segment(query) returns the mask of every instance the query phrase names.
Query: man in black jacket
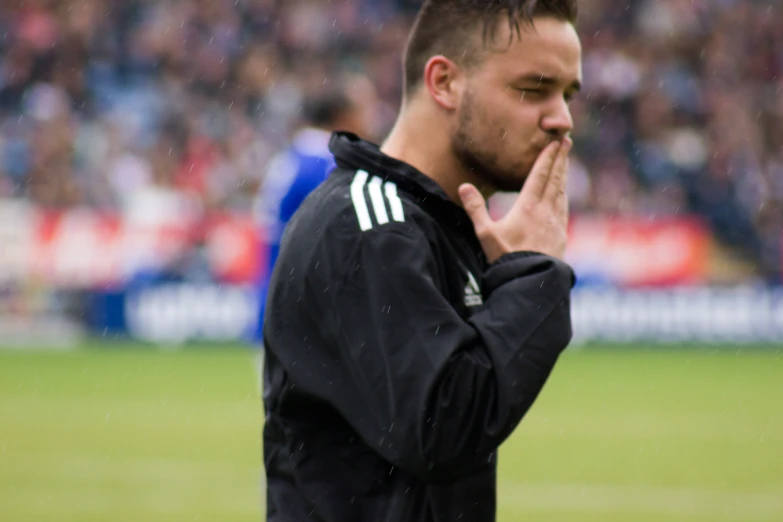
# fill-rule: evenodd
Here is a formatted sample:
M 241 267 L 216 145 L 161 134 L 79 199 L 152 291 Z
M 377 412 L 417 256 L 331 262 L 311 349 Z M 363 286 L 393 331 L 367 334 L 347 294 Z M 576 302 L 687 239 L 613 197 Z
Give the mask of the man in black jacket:
M 265 324 L 264 401 L 265 405 L 264 452 L 267 480 L 267 519 L 271 521 L 492 521 L 496 512 L 496 452 L 532 405 L 571 338 L 570 299 L 574 273 L 561 259 L 565 248 L 568 208 L 565 189 L 572 120 L 567 102 L 580 87 L 582 50 L 574 27 L 576 0 L 427 0 L 417 18 L 405 53 L 405 97 L 398 122 L 381 148 L 347 132 L 333 134 L 330 145 L 338 166 L 326 181 L 309 196 L 287 227 L 270 287 Z M 515 204 L 501 220 L 493 221 L 484 200 L 497 190 L 521 191 Z

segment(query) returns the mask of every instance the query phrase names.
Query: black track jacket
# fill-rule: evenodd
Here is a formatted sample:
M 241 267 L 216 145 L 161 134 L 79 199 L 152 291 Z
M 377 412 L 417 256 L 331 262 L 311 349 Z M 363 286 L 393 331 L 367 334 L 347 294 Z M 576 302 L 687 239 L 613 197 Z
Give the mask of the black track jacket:
M 512 253 L 488 266 L 468 215 L 432 180 L 409 165 L 384 155 L 377 146 L 348 133 L 333 133 L 330 144 L 338 165 L 325 182 L 306 199 L 286 229 L 270 285 L 264 330 L 264 403 L 266 414 L 263 443 L 267 482 L 267 521 L 301 521 L 346 522 L 493 521 L 496 513 L 496 452 L 533 403 L 572 336 L 569 295 L 576 279 L 570 267 L 560 260 L 533 252 Z

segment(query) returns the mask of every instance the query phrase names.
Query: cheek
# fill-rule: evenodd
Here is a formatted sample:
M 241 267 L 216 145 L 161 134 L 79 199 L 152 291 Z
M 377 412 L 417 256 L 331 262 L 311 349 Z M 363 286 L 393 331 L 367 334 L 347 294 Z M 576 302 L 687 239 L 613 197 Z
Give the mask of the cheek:
M 528 102 L 520 102 L 513 113 L 516 124 L 520 131 L 529 134 L 534 134 L 540 126 L 541 112 L 539 108 L 536 104 Z
M 517 110 L 508 113 L 498 135 L 498 143 L 502 143 L 503 149 L 499 152 L 508 162 L 514 164 L 517 168 L 530 166 L 537 160 L 536 146 L 541 142 L 541 138 L 536 111 L 529 108 L 517 108 Z
M 501 156 L 513 156 L 517 158 L 527 150 L 538 129 L 537 110 L 528 103 L 521 102 L 516 96 L 509 95 L 487 96 L 474 100 L 470 112 L 472 117 L 469 123 L 474 138 L 481 139 L 485 148 L 496 151 Z
M 528 111 L 520 110 L 507 112 L 498 126 L 497 137 L 503 141 L 509 152 L 518 156 L 527 152 L 535 141 L 538 133 L 538 125 L 535 116 Z
M 538 117 L 539 111 L 535 105 L 529 102 L 520 99 L 522 95 L 514 94 L 495 101 L 494 112 L 498 122 L 508 129 L 509 134 L 529 134 L 535 131 L 538 125 Z

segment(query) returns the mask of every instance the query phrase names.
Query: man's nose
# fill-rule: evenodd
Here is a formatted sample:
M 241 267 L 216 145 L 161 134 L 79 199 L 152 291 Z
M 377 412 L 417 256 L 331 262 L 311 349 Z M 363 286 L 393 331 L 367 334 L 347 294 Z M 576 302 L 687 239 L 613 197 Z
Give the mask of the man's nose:
M 554 100 L 543 117 L 541 124 L 543 129 L 554 138 L 559 139 L 569 134 L 573 129 L 573 120 L 570 109 L 566 100 L 561 98 Z

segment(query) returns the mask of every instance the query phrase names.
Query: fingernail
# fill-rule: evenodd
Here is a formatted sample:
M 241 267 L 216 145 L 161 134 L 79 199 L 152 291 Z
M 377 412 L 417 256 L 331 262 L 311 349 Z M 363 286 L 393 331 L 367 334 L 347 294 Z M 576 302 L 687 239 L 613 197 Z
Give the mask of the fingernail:
M 458 189 L 458 193 L 463 202 L 468 200 L 472 197 L 473 193 L 471 186 L 467 184 L 462 184 Z

